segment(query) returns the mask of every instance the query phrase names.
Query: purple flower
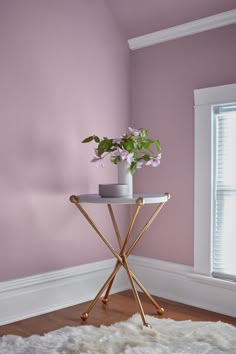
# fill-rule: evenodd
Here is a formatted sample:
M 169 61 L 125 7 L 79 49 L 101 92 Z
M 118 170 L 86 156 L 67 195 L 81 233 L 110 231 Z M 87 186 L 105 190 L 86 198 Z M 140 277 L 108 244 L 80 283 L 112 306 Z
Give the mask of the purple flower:
M 127 156 L 126 160 L 130 165 L 132 163 L 133 159 L 133 153 L 129 153 Z
M 117 156 L 121 156 L 122 150 L 123 149 L 117 148 L 116 150 L 112 152 L 112 156 L 116 157 Z
M 156 167 L 160 164 L 161 154 L 158 154 L 157 157 L 151 157 L 150 160 L 147 161 L 145 165 L 148 166 Z
M 119 156 L 123 161 L 125 160 L 130 164 L 131 164 L 133 160 L 133 155 L 135 154 L 131 153 L 130 153 L 126 150 L 120 149 L 122 148 L 117 148 L 116 150 L 112 152 L 112 156 L 115 157 Z
M 161 157 L 159 140 L 157 139 L 153 140 L 148 137 L 149 131 L 142 128 L 137 129 L 129 127 L 127 132 L 122 135 L 118 137 L 113 138 L 103 137 L 102 139 L 95 135 L 89 136 L 81 142 L 85 143 L 93 141 L 97 142 L 97 147 L 95 151 L 94 157 L 91 162 L 95 163 L 97 167 L 98 166 L 104 167 L 103 161 L 106 156 L 109 156 L 112 163 L 117 164 L 122 161 L 126 161 L 130 166 L 133 174 L 136 170 L 146 166 L 151 166 L 155 167 L 159 166 Z M 154 151 L 151 150 L 155 148 L 157 156 L 156 156 Z
M 137 136 L 135 137 L 140 136 L 142 135 L 142 130 L 140 129 L 135 129 L 130 127 L 128 128 L 132 135 Z
M 120 144 L 122 140 L 122 137 L 118 138 L 114 138 L 113 140 L 113 143 L 118 144 Z
M 133 153 L 129 153 L 128 151 L 124 150 L 122 150 L 120 156 L 123 161 L 126 160 L 130 165 L 133 160 Z
M 144 163 L 144 161 L 138 161 L 137 164 L 137 169 L 139 169 L 143 167 Z

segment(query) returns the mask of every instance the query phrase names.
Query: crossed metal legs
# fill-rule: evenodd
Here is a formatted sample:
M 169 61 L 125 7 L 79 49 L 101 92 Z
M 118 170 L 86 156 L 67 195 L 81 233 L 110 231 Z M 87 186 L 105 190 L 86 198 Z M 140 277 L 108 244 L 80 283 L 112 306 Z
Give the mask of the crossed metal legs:
M 149 299 L 156 309 L 158 314 L 164 314 L 164 309 L 160 307 L 158 303 L 157 303 L 130 269 L 127 258 L 142 236 L 152 223 L 166 202 L 159 203 L 156 209 L 137 236 L 129 248 L 127 249 L 127 245 L 136 220 L 141 208 L 144 205 L 142 197 L 136 200 L 136 207 L 125 237 L 123 241 L 122 241 L 111 204 L 107 205 L 120 249 L 119 254 L 114 248 L 98 228 L 90 217 L 81 205 L 77 196 L 72 195 L 69 200 L 75 204 L 80 211 L 95 231 L 111 251 L 117 260 L 116 264 L 113 271 L 101 288 L 94 299 L 89 306 L 86 312 L 85 312 L 80 316 L 84 320 L 88 319 L 90 312 L 104 292 L 106 290 L 102 303 L 107 304 L 110 291 L 114 280 L 121 266 L 123 266 L 127 273 L 133 293 L 135 299 L 137 304 L 138 310 L 142 319 L 143 325 L 148 327 L 151 326 L 147 323 L 142 305 L 135 284 L 136 283 L 141 290 Z

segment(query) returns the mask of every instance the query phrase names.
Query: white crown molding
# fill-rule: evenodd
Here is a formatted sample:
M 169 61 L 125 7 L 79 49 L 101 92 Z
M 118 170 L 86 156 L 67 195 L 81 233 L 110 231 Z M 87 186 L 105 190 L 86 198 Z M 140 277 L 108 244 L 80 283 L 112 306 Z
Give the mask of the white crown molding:
M 186 23 L 165 29 L 159 31 L 144 35 L 134 38 L 128 40 L 129 47 L 131 50 L 135 50 L 160 43 L 179 38 L 206 31 L 236 23 L 236 8 L 225 12 L 210 16 L 197 20 Z

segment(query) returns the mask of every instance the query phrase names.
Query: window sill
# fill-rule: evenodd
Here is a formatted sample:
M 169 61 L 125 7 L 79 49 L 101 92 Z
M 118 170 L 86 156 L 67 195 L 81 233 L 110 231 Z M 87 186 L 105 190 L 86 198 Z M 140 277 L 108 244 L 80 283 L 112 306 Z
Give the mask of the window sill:
M 214 278 L 210 276 L 203 275 L 195 273 L 188 273 L 188 275 L 187 275 L 191 280 L 202 283 L 212 286 L 224 288 L 234 291 L 236 291 L 236 282 L 225 280 Z

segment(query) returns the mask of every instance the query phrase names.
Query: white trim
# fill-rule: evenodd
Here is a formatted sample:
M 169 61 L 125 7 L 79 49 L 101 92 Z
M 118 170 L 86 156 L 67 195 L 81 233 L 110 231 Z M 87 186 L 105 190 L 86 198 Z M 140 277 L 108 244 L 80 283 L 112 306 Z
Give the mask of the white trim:
M 234 101 L 235 100 L 236 92 L 236 84 L 227 84 L 229 85 L 224 85 L 213 87 L 198 89 L 194 90 L 194 96 L 195 106 L 206 105 L 219 104 L 223 102 L 226 103 L 230 103 Z
M 169 262 L 155 259 L 138 256 L 131 255 L 129 258 L 130 265 L 131 263 L 133 268 L 134 267 L 138 267 L 140 266 L 149 269 L 153 268 L 157 271 L 166 272 L 175 275 L 185 276 L 187 274 L 192 272 L 193 268 L 194 267 L 190 266 Z
M 193 273 L 193 267 L 189 266 L 136 256 L 130 256 L 130 264 L 133 271 L 151 294 L 164 298 L 193 306 L 235 317 L 236 313 L 235 299 L 236 297 L 236 283 L 210 278 L 212 277 L 200 276 Z M 161 306 L 161 298 L 159 303 Z
M 195 151 L 194 182 L 194 272 L 198 274 L 209 276 L 211 273 L 211 260 L 212 228 L 212 208 L 213 202 L 212 198 L 213 194 L 212 191 L 213 185 L 212 181 L 213 177 L 212 154 L 213 137 L 212 122 L 212 105 L 217 104 L 235 102 L 236 100 L 236 84 L 220 86 L 194 90 L 195 110 Z
M 212 185 L 211 180 L 212 176 L 211 167 L 211 160 L 212 162 L 211 153 L 212 136 L 211 127 L 211 105 L 195 105 L 195 114 L 194 131 L 195 135 L 194 166 L 194 269 L 196 273 L 207 275 L 211 275 L 211 243 L 212 227 L 211 222 L 212 218 L 211 214 L 212 206 L 211 191 Z
M 111 259 L 55 271 L 0 283 L 0 325 L 10 323 L 56 310 L 91 300 L 95 295 L 112 271 L 115 264 L 114 260 Z M 114 293 L 128 289 L 129 283 L 122 270 L 118 275 L 111 292 Z M 80 321 L 79 314 L 78 315 L 78 321 Z
M 134 38 L 128 40 L 129 48 L 132 50 L 134 50 L 153 45 L 175 39 L 191 35 L 213 29 L 225 26 L 236 23 L 236 8 L 225 12 L 203 18 L 179 25 L 148 34 L 144 35 Z
M 95 295 L 113 269 L 115 261 L 110 259 L 107 260 L 47 273 L 10 281 L 0 283 L 0 325 L 2 325 L 56 310 L 91 300 Z M 129 259 L 130 267 L 151 294 L 164 298 L 213 311 L 231 316 L 236 316 L 235 297 L 236 283 L 226 281 L 198 275 L 193 273 L 193 267 L 142 257 L 130 255 Z M 127 276 L 122 271 L 117 277 L 112 288 L 112 293 L 119 292 L 130 288 Z M 79 314 L 78 315 L 78 321 L 80 321 Z
M 205 284 L 214 286 L 231 290 L 236 291 L 236 284 L 232 281 L 226 281 L 222 279 L 215 278 L 207 276 L 201 275 L 194 273 L 189 273 L 188 275 L 192 280 Z

